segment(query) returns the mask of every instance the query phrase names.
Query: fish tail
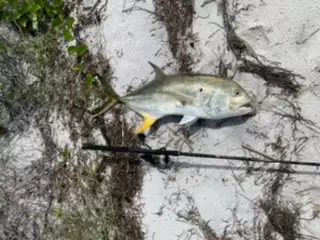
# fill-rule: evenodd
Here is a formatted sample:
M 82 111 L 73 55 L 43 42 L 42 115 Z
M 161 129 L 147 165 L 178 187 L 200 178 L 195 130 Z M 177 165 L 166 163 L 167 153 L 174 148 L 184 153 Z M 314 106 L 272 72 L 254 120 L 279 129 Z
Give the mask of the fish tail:
M 116 104 L 121 103 L 120 97 L 108 83 L 104 89 L 108 97 L 108 99 L 103 105 L 98 107 L 91 112 L 92 117 L 95 117 L 100 115 L 106 112 L 116 105 Z
M 93 118 L 94 117 L 98 116 L 108 111 L 109 110 L 118 103 L 119 103 L 117 99 L 110 97 L 106 103 L 105 103 L 101 106 L 93 110 L 91 114 Z
M 156 122 L 157 118 L 157 117 L 151 115 L 146 113 L 139 113 L 143 116 L 144 120 L 142 126 L 135 131 L 135 133 L 136 135 L 141 134 L 148 129 Z

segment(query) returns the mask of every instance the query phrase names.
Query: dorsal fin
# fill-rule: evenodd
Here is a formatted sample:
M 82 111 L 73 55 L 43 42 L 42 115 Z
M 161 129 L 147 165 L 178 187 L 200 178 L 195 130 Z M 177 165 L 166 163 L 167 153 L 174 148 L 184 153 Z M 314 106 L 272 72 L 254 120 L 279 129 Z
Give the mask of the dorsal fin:
M 154 69 L 155 75 L 155 79 L 163 79 L 165 77 L 165 73 L 156 65 L 153 63 L 149 61 L 148 62 L 152 67 Z

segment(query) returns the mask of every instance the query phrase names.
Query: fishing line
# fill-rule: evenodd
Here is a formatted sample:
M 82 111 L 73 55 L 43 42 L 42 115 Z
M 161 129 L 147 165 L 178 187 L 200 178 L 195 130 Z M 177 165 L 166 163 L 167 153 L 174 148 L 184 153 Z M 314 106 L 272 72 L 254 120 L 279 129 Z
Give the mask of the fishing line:
M 215 154 L 195 153 L 184 152 L 175 150 L 167 150 L 164 148 L 154 150 L 139 148 L 120 147 L 112 146 L 98 145 L 87 143 L 88 144 L 83 144 L 82 149 L 85 150 L 107 151 L 111 152 L 134 153 L 140 153 L 148 155 L 153 155 L 176 156 L 183 156 L 201 158 L 206 158 L 226 160 L 239 161 L 255 162 L 266 163 L 279 163 L 289 165 L 298 165 L 313 166 L 318 168 L 320 166 L 320 162 L 309 162 L 295 161 L 291 161 L 272 159 L 273 160 L 251 157 L 237 156 L 219 155 Z

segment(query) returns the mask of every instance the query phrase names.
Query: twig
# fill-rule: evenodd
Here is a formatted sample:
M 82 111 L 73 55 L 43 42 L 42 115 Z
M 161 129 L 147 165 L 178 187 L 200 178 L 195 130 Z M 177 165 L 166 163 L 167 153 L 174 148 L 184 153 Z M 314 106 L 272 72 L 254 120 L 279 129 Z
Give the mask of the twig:
M 206 0 L 201 4 L 201 7 L 207 6 L 206 5 L 216 1 L 217 0 Z
M 131 13 L 133 11 L 143 11 L 151 14 L 156 15 L 156 13 L 150 10 L 137 6 L 135 6 L 122 10 L 122 12 L 127 13 Z
M 252 148 L 247 145 L 242 145 L 243 148 L 251 152 L 253 152 L 263 157 L 272 161 L 276 161 L 277 160 L 267 155 Z
M 224 0 L 219 3 L 219 10 L 222 14 L 222 19 L 224 27 L 226 34 L 227 45 L 227 49 L 231 51 L 236 58 L 237 61 L 243 61 L 238 68 L 239 72 L 247 72 L 252 74 L 257 75 L 266 81 L 268 85 L 276 86 L 282 88 L 285 92 L 293 94 L 297 94 L 302 86 L 296 81 L 297 77 L 303 78 L 302 76 L 294 73 L 285 69 L 278 67 L 268 66 L 262 63 L 253 49 L 246 41 L 238 36 L 232 24 L 234 21 L 233 17 L 229 15 L 228 10 L 228 0 Z M 252 57 L 255 61 L 250 61 L 247 57 Z
M 303 40 L 301 41 L 296 41 L 296 44 L 300 45 L 306 42 L 307 41 L 314 35 L 319 31 L 320 31 L 320 28 L 319 28 L 313 32 L 307 37 Z
M 245 192 L 243 187 L 242 187 L 241 183 L 239 179 L 236 175 L 231 166 L 230 168 L 230 169 L 232 173 L 234 178 L 239 186 L 242 190 L 244 192 Z M 229 162 L 230 167 L 231 165 Z

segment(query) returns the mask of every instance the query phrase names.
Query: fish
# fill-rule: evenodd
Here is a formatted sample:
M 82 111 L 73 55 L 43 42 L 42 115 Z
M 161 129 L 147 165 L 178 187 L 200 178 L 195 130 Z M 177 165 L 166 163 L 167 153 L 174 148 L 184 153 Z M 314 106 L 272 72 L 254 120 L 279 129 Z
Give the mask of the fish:
M 123 104 L 144 118 L 142 125 L 135 131 L 135 135 L 143 133 L 147 130 L 159 119 L 169 115 L 178 115 L 182 116 L 179 125 L 185 125 L 190 126 L 199 119 L 209 119 L 216 120 L 249 114 L 255 112 L 255 106 L 253 102 L 253 97 L 240 85 L 234 81 L 229 79 L 223 78 L 217 75 L 194 73 L 183 73 L 167 74 L 152 62 L 148 61 L 155 73 L 154 79 L 143 86 L 123 96 L 119 96 L 111 86 L 108 90 L 108 101 L 97 111 L 92 115 L 96 116 L 104 113 L 117 104 Z

